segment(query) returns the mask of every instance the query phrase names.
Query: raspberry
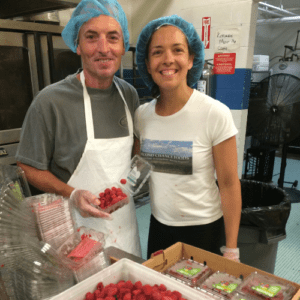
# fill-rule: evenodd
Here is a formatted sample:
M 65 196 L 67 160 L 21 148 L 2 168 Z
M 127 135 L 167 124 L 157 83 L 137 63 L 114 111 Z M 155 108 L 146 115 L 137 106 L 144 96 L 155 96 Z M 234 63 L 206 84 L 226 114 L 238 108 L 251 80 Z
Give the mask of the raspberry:
M 165 285 L 163 284 L 162 284 L 158 287 L 160 291 L 166 291 L 167 289 Z
M 142 290 L 140 289 L 135 289 L 137 290 L 133 290 L 132 293 L 135 297 L 136 296 L 142 293 Z
M 117 294 L 118 292 L 118 288 L 116 287 L 110 287 L 107 291 L 107 296 L 113 296 Z
M 107 296 L 109 297 L 104 298 L 104 300 L 116 300 L 116 298 L 112 296 Z
M 132 293 L 128 293 L 124 295 L 123 300 L 131 300 L 132 299 L 131 294 Z
M 88 292 L 85 297 L 85 300 L 94 300 L 94 295 L 92 293 Z
M 142 289 L 142 285 L 143 286 L 141 282 L 142 281 L 137 281 L 136 283 L 135 281 L 134 287 L 137 289 Z
M 146 296 L 145 295 L 141 293 L 142 294 L 138 294 L 136 297 L 136 300 L 147 300 Z
M 100 290 L 99 291 L 98 289 L 94 291 L 94 297 L 95 299 L 100 298 L 101 293 Z
M 148 284 L 144 285 L 142 289 L 145 295 L 150 295 L 152 291 L 152 287 Z
M 126 184 L 127 180 L 126 182 L 126 179 L 122 179 L 120 180 L 121 184 Z
M 152 300 L 161 300 L 162 299 L 162 295 L 158 292 L 156 291 L 152 293 Z
M 175 299 L 170 296 L 164 296 L 163 295 L 162 300 L 173 300 Z
M 183 296 L 182 295 L 181 293 L 177 291 L 173 291 L 172 294 L 173 295 L 177 297 L 177 299 L 179 299 Z
M 123 294 L 130 293 L 131 291 L 131 289 L 127 288 L 123 287 L 125 288 L 120 288 L 120 293 Z
M 133 289 L 134 286 L 133 283 L 129 280 L 125 282 L 125 287 L 131 289 Z

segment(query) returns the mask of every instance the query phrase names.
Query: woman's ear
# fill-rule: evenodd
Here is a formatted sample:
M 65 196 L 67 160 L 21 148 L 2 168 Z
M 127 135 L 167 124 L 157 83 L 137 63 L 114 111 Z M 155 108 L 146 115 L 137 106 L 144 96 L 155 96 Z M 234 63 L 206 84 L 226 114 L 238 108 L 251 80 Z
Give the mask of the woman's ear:
M 147 68 L 148 73 L 151 75 L 150 63 L 149 63 L 148 59 L 145 59 L 145 63 Z
M 188 69 L 190 70 L 193 66 L 194 56 L 195 58 L 194 54 L 190 54 L 189 57 L 189 64 Z

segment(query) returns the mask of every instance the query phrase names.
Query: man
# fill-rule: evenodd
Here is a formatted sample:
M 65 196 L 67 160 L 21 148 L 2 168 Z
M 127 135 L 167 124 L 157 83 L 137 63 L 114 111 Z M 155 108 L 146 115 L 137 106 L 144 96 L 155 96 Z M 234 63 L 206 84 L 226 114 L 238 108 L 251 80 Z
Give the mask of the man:
M 129 36 L 125 13 L 117 1 L 95 0 L 84 0 L 79 3 L 62 33 L 62 37 L 71 50 L 81 56 L 83 71 L 69 76 L 65 79 L 47 87 L 39 93 L 28 111 L 22 129 L 20 145 L 16 157 L 19 165 L 24 171 L 29 182 L 38 189 L 48 193 L 55 193 L 71 199 L 75 206 L 75 220 L 78 226 L 84 226 L 106 233 L 106 247 L 112 245 L 130 253 L 141 256 L 137 224 L 133 199 L 130 199 L 130 203 L 114 213 L 113 221 L 110 214 L 101 212 L 91 205 L 101 204 L 95 195 L 119 181 L 120 177 L 129 169 L 133 143 L 133 124 L 132 117 L 139 102 L 138 95 L 132 86 L 114 75 L 120 67 L 122 57 L 129 48 Z

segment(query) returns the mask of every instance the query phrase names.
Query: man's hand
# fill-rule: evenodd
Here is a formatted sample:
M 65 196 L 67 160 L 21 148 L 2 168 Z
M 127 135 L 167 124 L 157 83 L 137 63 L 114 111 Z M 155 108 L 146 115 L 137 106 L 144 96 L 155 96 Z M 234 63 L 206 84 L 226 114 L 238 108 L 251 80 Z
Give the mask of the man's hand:
M 239 248 L 228 248 L 225 246 L 224 246 L 220 248 L 221 253 L 223 253 L 223 257 L 224 257 L 237 262 L 240 262 L 239 255 Z
M 112 216 L 109 214 L 101 211 L 91 205 L 91 204 L 96 205 L 98 206 L 100 203 L 99 199 L 94 195 L 90 192 L 86 190 L 74 189 L 71 194 L 70 198 L 74 203 L 74 204 L 80 213 L 82 217 L 92 217 L 101 218 L 105 219 L 112 220 Z

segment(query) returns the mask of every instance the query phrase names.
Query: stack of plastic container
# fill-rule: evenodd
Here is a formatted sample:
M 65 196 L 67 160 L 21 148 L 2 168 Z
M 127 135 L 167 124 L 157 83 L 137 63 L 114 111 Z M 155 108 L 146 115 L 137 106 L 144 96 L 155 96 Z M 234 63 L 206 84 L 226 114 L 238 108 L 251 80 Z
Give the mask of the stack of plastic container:
M 68 288 L 74 285 L 73 273 L 64 265 L 54 249 L 48 244 L 39 241 L 37 227 L 31 207 L 25 201 L 26 197 L 31 196 L 26 179 L 22 170 L 17 167 L 0 165 L 0 271 L 0 299 L 47 299 Z
M 26 198 L 26 202 L 28 206 L 32 211 L 38 228 L 38 237 L 43 241 L 49 244 L 55 248 L 60 247 L 63 242 L 71 235 L 74 233 L 75 229 L 74 223 L 71 214 L 70 206 L 70 202 L 66 199 L 60 196 L 53 194 L 46 194 L 48 193 Z

